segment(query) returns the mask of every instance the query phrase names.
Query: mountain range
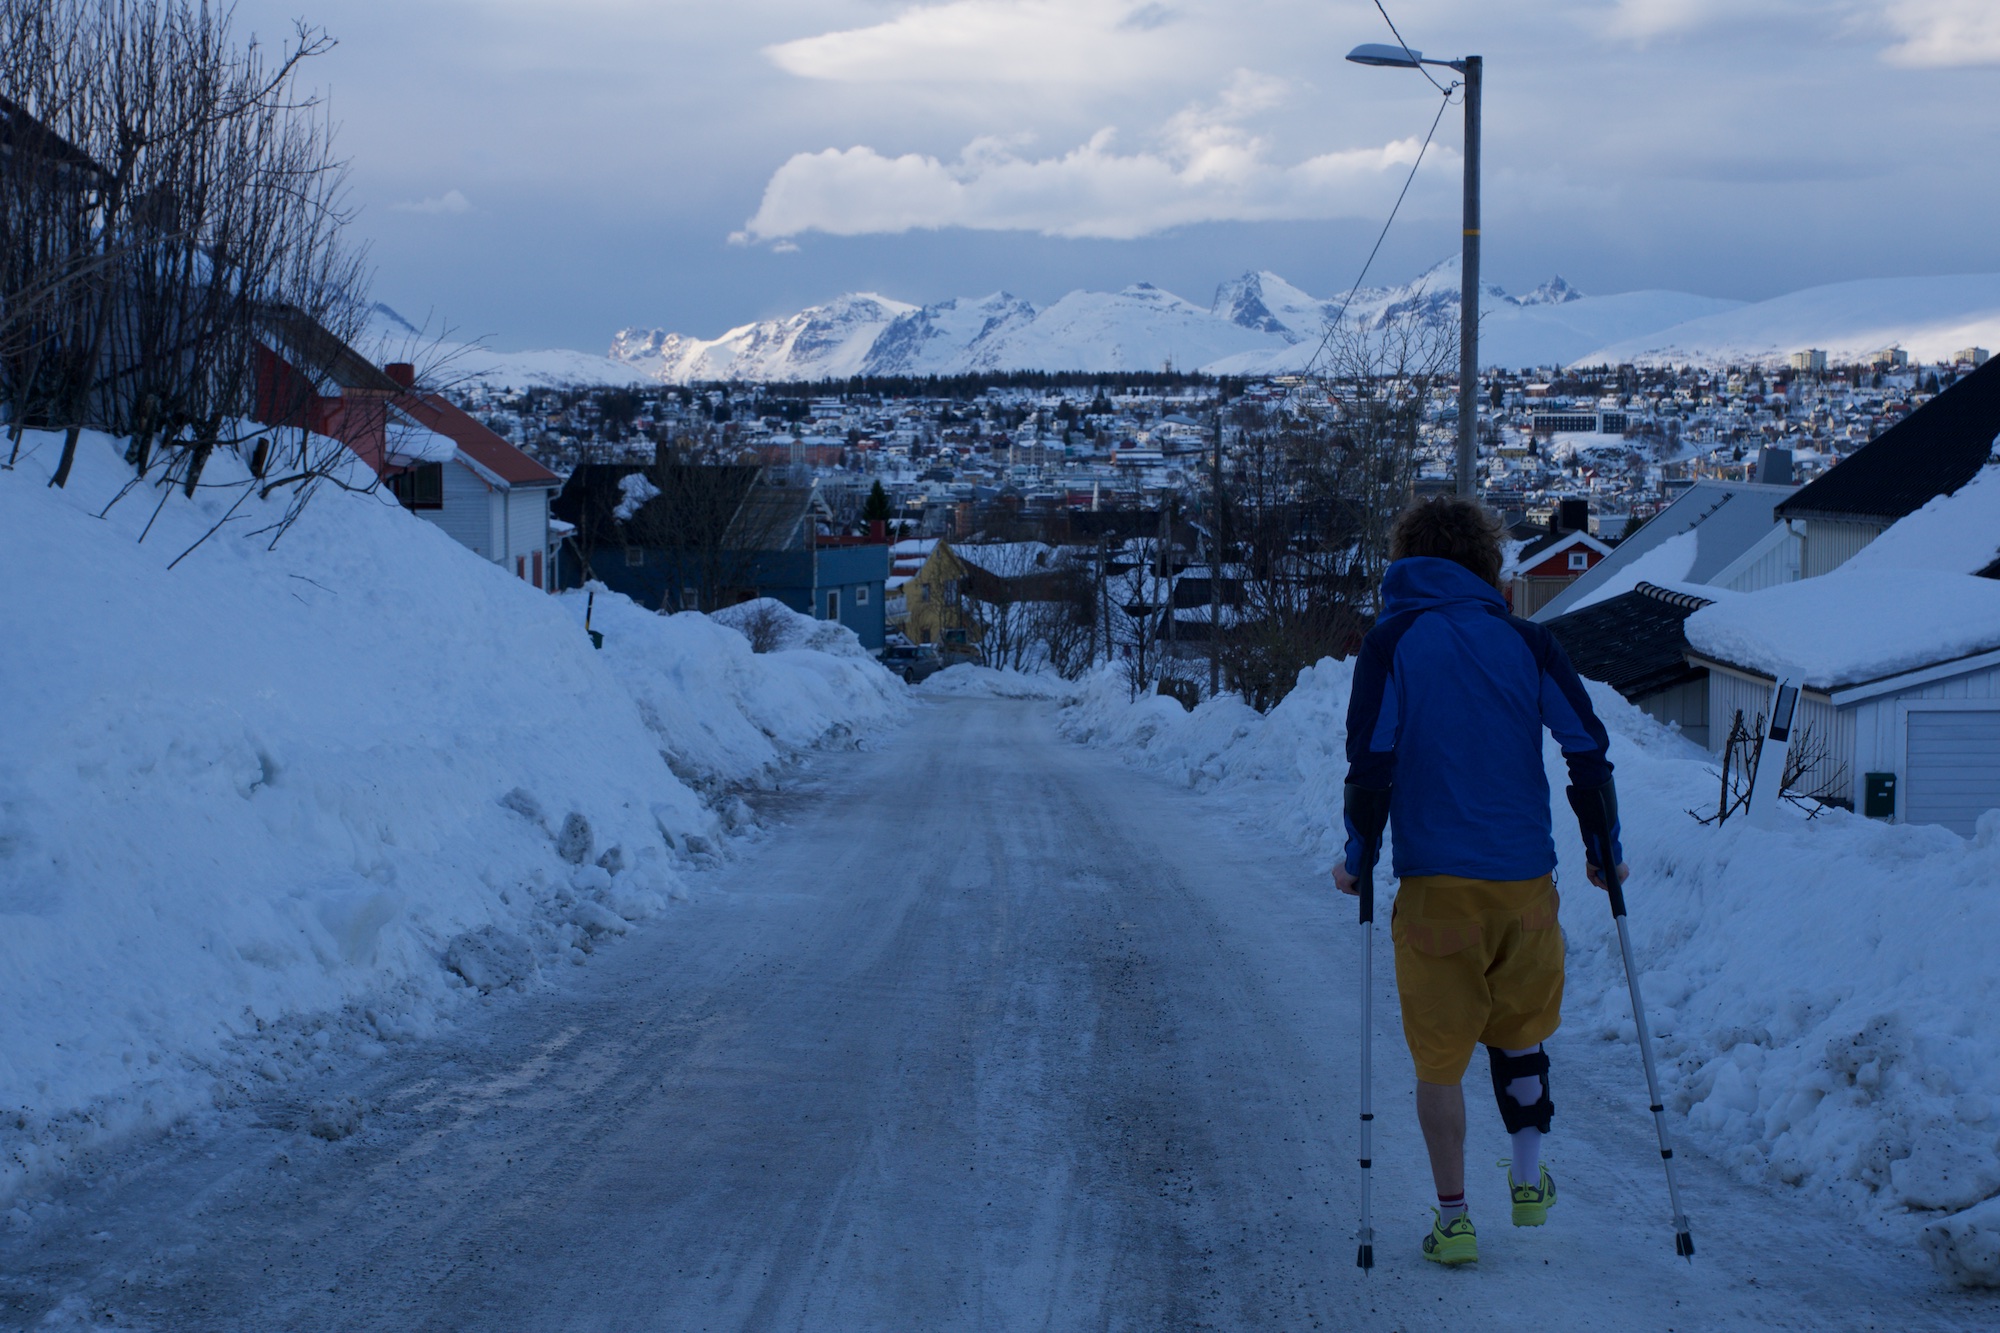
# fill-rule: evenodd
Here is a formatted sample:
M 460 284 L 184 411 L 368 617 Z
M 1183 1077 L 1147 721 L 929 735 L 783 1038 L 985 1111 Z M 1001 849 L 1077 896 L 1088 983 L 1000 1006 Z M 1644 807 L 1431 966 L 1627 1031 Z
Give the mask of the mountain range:
M 628 328 L 615 335 L 610 358 L 665 382 L 798 380 L 869 375 L 938 375 L 1031 369 L 1103 372 L 1173 368 L 1233 374 L 1264 374 L 1303 369 L 1311 363 L 1343 302 L 1313 296 L 1267 270 L 1224 282 L 1206 307 L 1145 282 L 1112 293 L 1077 290 L 1044 307 L 1005 292 L 916 306 L 873 293 L 851 293 L 792 315 L 745 324 L 709 340 L 661 329 Z M 1591 298 L 1557 277 L 1519 298 L 1489 283 L 1481 301 L 1485 361 L 1508 365 L 1565 363 L 1605 343 L 1732 309 L 1740 303 L 1673 292 L 1642 292 Z M 1401 286 L 1360 288 L 1346 304 L 1345 321 L 1365 331 L 1405 316 L 1442 329 L 1456 322 L 1461 272 L 1455 256 Z
M 379 360 L 444 361 L 441 378 L 513 388 L 724 380 L 766 381 L 1031 370 L 1103 372 L 1178 369 L 1243 376 L 1295 372 L 1310 366 L 1343 303 L 1309 294 L 1270 271 L 1254 271 L 1222 284 L 1206 307 L 1144 282 L 1116 292 L 1074 291 L 1045 307 L 1004 292 L 918 306 L 871 293 L 850 293 L 791 315 L 744 324 L 709 340 L 653 327 L 618 331 L 607 356 L 566 349 L 500 353 L 475 343 L 437 342 L 384 304 L 372 310 L 368 350 Z M 1481 364 L 1518 369 L 1535 366 L 1781 363 L 1798 349 L 1821 347 L 1834 363 L 1862 361 L 1879 348 L 1901 345 L 1918 361 L 1946 360 L 1967 346 L 2000 347 L 2000 274 L 1857 280 L 1812 288 L 1753 303 L 1658 290 L 1593 296 L 1556 277 L 1520 297 L 1488 283 L 1481 299 Z M 1347 324 L 1366 331 L 1407 315 L 1442 332 L 1457 321 L 1461 269 L 1454 257 L 1402 285 L 1358 289 L 1345 307 Z

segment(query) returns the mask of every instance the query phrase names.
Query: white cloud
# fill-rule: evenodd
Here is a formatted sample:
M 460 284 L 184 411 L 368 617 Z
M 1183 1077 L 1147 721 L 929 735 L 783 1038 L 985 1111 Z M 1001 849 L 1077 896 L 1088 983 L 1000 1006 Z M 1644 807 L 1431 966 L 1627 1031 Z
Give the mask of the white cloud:
M 885 155 L 868 146 L 795 154 L 768 180 L 760 206 L 737 239 L 777 240 L 812 231 L 841 235 L 896 233 L 919 229 L 1022 230 L 1053 236 L 1129 239 L 1201 222 L 1322 219 L 1383 214 L 1417 157 L 1422 141 L 1413 137 L 1373 148 L 1327 153 L 1288 166 L 1272 160 L 1267 143 L 1241 128 L 1240 119 L 1273 105 L 1284 95 L 1282 82 L 1244 72 L 1214 106 L 1184 109 L 1163 127 L 1157 150 L 1118 153 L 1113 129 L 1102 129 L 1084 144 L 1056 157 L 1027 157 L 1020 139 L 977 138 L 951 163 L 923 154 Z M 1445 196 L 1459 154 L 1433 143 L 1422 172 Z
M 419 200 L 398 202 L 390 205 L 391 211 L 425 214 L 461 214 L 470 211 L 472 206 L 466 196 L 458 189 L 450 189 L 442 195 Z
M 888 21 L 862 28 L 831 32 L 767 47 L 764 54 L 783 70 L 803 78 L 854 83 L 918 83 L 1100 86 L 1154 75 L 1185 39 L 1176 34 L 1182 14 L 1167 5 L 1126 0 L 953 0 L 909 8 Z
M 1892 64 L 1916 67 L 1938 67 L 2000 64 L 2000 4 L 1993 0 L 1890 0 L 1885 19 L 1905 40 L 1883 53 Z
M 1742 25 L 1744 21 L 1792 12 L 1803 21 L 1826 21 L 1829 9 L 1836 14 L 1852 0 L 1614 0 L 1608 13 L 1600 11 L 1594 17 L 1601 31 L 1610 37 L 1643 45 L 1655 38 L 1689 33 L 1727 23 Z

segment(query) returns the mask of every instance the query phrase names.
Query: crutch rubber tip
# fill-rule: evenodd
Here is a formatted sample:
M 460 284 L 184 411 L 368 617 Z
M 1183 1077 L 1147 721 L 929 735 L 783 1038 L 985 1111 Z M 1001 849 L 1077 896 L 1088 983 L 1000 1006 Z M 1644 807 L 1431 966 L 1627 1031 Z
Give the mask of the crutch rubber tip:
M 1694 1244 L 1690 1232 L 1682 1231 L 1676 1234 L 1676 1252 L 1677 1256 L 1689 1258 L 1691 1260 L 1695 1252 Z
M 1357 1257 L 1357 1266 L 1365 1270 L 1372 1270 L 1374 1264 L 1372 1244 L 1363 1244 L 1359 1246 Z

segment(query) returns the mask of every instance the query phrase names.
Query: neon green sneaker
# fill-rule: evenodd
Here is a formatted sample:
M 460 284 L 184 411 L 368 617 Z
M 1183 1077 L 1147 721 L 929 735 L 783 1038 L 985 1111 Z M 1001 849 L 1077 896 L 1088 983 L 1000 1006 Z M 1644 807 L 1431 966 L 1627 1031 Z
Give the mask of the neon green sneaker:
M 1509 1168 L 1508 1179 L 1512 1203 L 1512 1223 L 1518 1227 L 1545 1225 L 1549 1208 L 1557 1202 L 1557 1192 L 1552 1178 L 1545 1165 L 1540 1168 L 1538 1184 L 1526 1185 L 1515 1182 Z M 1502 1166 L 1510 1165 L 1503 1161 Z
M 1422 1244 L 1423 1256 L 1431 1261 L 1450 1266 L 1474 1263 L 1478 1260 L 1476 1236 L 1469 1215 L 1461 1215 L 1448 1224 L 1443 1223 L 1440 1214 L 1434 1209 L 1434 1224 Z

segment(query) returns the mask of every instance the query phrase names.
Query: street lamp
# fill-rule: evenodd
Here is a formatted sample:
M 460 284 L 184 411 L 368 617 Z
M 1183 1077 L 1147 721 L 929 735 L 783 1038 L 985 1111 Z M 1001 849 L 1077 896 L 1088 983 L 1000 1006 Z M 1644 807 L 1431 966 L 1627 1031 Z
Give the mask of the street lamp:
M 1475 497 L 1476 427 L 1478 400 L 1478 341 L 1480 222 L 1480 106 L 1483 60 L 1477 55 L 1449 61 L 1425 59 L 1419 51 L 1399 45 L 1371 43 L 1355 47 L 1346 58 L 1353 63 L 1378 67 L 1419 69 L 1426 64 L 1450 68 L 1463 76 L 1465 112 L 1461 312 L 1461 343 L 1456 488 L 1461 496 Z

